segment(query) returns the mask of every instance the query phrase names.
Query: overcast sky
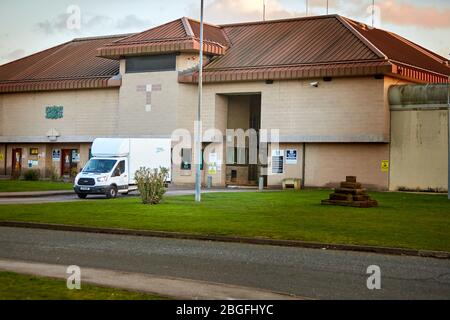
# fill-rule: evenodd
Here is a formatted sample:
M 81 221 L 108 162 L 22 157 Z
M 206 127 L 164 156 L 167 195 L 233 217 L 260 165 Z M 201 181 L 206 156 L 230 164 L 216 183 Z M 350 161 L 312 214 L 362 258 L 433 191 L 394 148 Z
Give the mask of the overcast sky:
M 199 18 L 199 0 L 58 0 L 0 0 L 0 64 L 8 62 L 72 39 L 79 37 L 126 33 L 142 31 L 183 16 Z M 448 58 L 450 51 L 450 0 L 376 0 L 376 26 L 399 34 Z M 205 21 L 216 24 L 258 20 L 262 19 L 262 0 L 205 0 Z M 370 16 L 372 0 L 329 0 L 329 13 L 335 13 L 371 24 Z M 306 16 L 306 0 L 266 0 L 266 19 L 273 19 Z M 326 14 L 326 0 L 309 0 L 309 15 Z M 77 16 L 73 6 L 80 11 L 81 21 L 79 30 L 76 23 L 68 29 L 67 20 Z

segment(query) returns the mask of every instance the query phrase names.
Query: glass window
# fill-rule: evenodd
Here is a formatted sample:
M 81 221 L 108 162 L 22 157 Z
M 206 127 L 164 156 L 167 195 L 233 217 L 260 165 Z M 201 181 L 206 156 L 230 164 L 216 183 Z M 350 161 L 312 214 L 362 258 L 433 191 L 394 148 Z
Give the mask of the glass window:
M 160 55 L 146 56 L 132 57 L 126 58 L 126 73 L 152 72 L 163 71 L 176 71 L 176 55 L 172 54 L 167 55 Z
M 91 159 L 86 165 L 83 170 L 84 173 L 107 173 L 111 172 L 113 168 L 117 161 L 116 160 L 98 159 Z
M 181 159 L 182 157 L 181 166 L 181 170 L 191 170 L 192 166 L 192 149 L 187 149 L 185 148 L 181 150 Z

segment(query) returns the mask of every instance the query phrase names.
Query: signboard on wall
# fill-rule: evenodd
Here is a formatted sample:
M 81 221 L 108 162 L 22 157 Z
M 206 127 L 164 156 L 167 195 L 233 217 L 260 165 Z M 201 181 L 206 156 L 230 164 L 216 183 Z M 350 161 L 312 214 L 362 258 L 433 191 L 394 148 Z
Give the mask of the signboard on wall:
M 287 150 L 286 151 L 286 164 L 297 164 L 298 160 L 298 154 L 297 149 L 289 149 Z
M 52 161 L 60 161 L 61 157 L 61 150 L 59 149 L 53 149 L 52 154 Z
M 382 160 L 381 163 L 381 171 L 384 172 L 388 172 L 389 170 L 389 160 Z
M 48 119 L 54 120 L 63 118 L 63 106 L 47 106 L 45 109 L 45 118 Z
M 272 174 L 282 174 L 284 171 L 284 150 L 272 150 Z
M 4 157 L 3 153 L 0 152 L 0 161 L 4 161 Z
M 77 163 L 80 162 L 80 153 L 79 155 L 78 150 L 74 149 L 73 151 L 72 149 L 72 154 L 71 159 L 73 163 Z
M 39 163 L 38 164 L 38 160 L 28 160 L 28 168 L 38 167 Z

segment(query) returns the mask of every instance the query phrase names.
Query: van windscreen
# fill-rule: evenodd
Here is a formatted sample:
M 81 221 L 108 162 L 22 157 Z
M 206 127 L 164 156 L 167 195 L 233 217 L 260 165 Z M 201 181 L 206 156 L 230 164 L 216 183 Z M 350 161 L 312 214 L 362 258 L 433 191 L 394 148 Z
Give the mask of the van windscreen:
M 113 168 L 117 161 L 118 160 L 97 159 L 91 159 L 86 165 L 83 170 L 84 173 L 107 173 L 111 172 Z

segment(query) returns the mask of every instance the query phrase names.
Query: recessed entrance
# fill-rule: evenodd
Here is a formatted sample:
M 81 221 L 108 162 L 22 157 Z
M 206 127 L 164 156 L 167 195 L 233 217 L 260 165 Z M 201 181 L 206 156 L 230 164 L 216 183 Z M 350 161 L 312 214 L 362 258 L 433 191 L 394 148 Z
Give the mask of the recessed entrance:
M 228 100 L 227 119 L 227 129 L 240 130 L 245 133 L 245 141 L 244 145 L 238 143 L 238 139 L 235 135 L 234 147 L 229 147 L 227 140 L 226 157 L 226 185 L 257 186 L 261 172 L 261 164 L 259 160 L 259 131 L 261 127 L 261 94 L 230 94 L 226 96 Z M 252 148 L 250 135 L 252 131 L 256 134 L 253 138 L 256 140 Z

